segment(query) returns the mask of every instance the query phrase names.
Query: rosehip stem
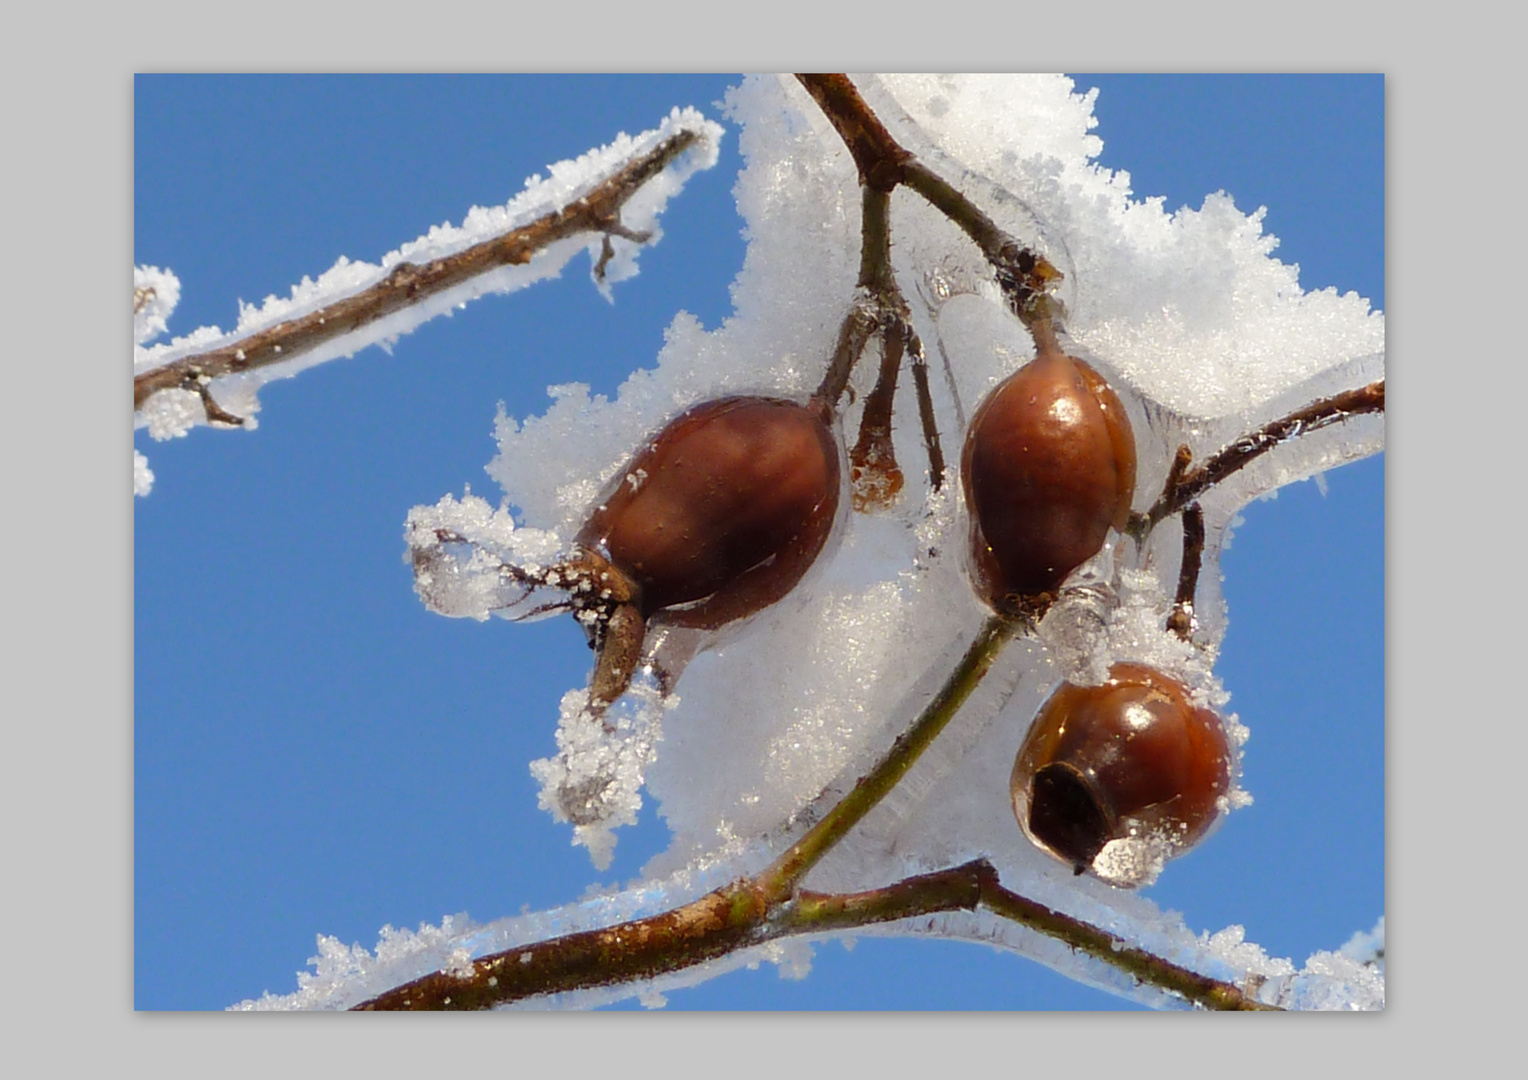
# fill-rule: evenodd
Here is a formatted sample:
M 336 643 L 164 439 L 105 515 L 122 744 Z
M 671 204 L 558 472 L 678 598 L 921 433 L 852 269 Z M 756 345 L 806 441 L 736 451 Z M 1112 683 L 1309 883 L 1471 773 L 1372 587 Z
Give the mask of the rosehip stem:
M 1037 308 L 1036 302 L 1045 296 L 1052 282 L 1061 280 L 1062 274 L 1042 256 L 1023 246 L 1001 229 L 989 216 L 949 183 L 920 162 L 912 159 L 902 169 L 902 181 L 963 230 L 978 247 L 993 270 L 998 284 L 1014 313 L 1033 331 L 1035 322 L 1048 322 L 1050 314 L 1047 308 Z
M 912 358 L 911 365 L 922 430 L 929 463 L 931 489 L 936 492 L 941 489 L 944 481 L 945 465 L 930 389 L 927 360 L 921 342 L 916 335 L 911 335 L 909 350 Z
M 881 365 L 875 386 L 865 400 L 857 443 L 849 452 L 855 509 L 863 512 L 889 506 L 903 486 L 903 475 L 896 461 L 892 432 L 892 418 L 896 387 L 904 352 L 904 323 L 898 321 L 883 329 Z
M 1051 313 L 1034 304 L 1063 275 L 1042 256 L 1021 245 L 948 181 L 942 179 L 897 142 L 845 74 L 797 74 L 798 79 L 839 134 L 855 161 L 862 186 L 889 193 L 901 184 L 911 188 L 970 236 L 994 271 L 998 283 L 1014 312 L 1033 330 L 1033 322 L 1050 320 Z
M 618 220 L 622 206 L 700 137 L 692 130 L 673 135 L 649 152 L 632 161 L 571 204 L 512 231 L 425 264 L 401 263 L 375 285 L 303 316 L 267 327 L 229 344 L 180 359 L 137 375 L 134 380 L 134 410 L 141 409 L 151 395 L 165 389 L 194 389 L 193 383 L 288 361 L 319 346 L 497 268 L 528 263 L 534 255 L 555 242 L 586 232 L 612 234 L 638 240 L 642 236 L 625 229 Z M 208 419 L 236 422 L 215 414 L 209 406 Z M 204 407 L 211 398 L 203 394 Z
M 774 903 L 788 898 L 805 875 L 892 790 L 955 715 L 986 674 L 1013 632 L 1014 623 L 1003 616 L 989 616 L 964 656 L 914 723 L 897 738 L 890 749 L 812 828 L 757 878 L 767 901 Z
M 884 336 L 890 324 L 906 321 L 908 309 L 891 269 L 890 246 L 889 195 L 866 185 L 862 188 L 861 261 L 858 283 L 859 295 L 842 325 L 832 359 L 815 396 L 835 409 L 847 387 L 852 371 L 872 336 L 878 332 Z

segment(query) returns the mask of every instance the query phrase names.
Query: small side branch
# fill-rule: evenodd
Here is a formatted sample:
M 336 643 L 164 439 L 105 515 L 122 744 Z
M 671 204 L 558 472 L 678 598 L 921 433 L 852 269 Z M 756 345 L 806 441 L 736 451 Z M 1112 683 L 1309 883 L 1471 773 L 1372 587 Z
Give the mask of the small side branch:
M 1317 401 L 1240 438 L 1213 456 L 1202 466 L 1191 469 L 1175 460 L 1160 498 L 1146 513 L 1135 515 L 1130 523 L 1130 533 L 1143 540 L 1159 523 L 1201 497 L 1206 492 L 1279 444 L 1360 415 L 1385 411 L 1385 380 L 1379 379 L 1365 386 Z
M 1167 621 L 1167 627 L 1185 641 L 1190 639 L 1196 624 L 1194 604 L 1201 567 L 1205 536 L 1204 514 L 1196 501 L 1188 505 L 1183 512 L 1183 553 L 1174 607 Z
M 379 283 L 309 314 L 261 330 L 225 346 L 186 357 L 134 377 L 134 410 L 139 410 L 154 393 L 184 385 L 186 378 L 214 378 L 284 362 L 499 267 L 527 264 L 536 253 L 558 241 L 589 231 L 638 238 L 643 234 L 630 232 L 618 221 L 621 208 L 637 191 L 700 138 L 693 130 L 673 135 L 649 152 L 632 161 L 576 202 L 508 233 L 425 264 L 400 263 Z

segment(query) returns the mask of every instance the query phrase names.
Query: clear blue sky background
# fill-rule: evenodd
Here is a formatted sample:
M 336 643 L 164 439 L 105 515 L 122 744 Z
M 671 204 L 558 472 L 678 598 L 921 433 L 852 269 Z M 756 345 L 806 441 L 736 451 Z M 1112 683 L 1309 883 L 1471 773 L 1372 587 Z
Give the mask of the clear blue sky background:
M 577 262 L 561 280 L 479 303 L 403 338 L 390 356 L 376 349 L 265 388 L 257 433 L 198 432 L 169 444 L 135 437 L 158 477 L 154 494 L 135 505 L 135 1005 L 141 1009 L 216 1009 L 264 991 L 290 993 L 320 931 L 373 948 L 381 925 L 412 927 L 464 910 L 480 921 L 575 900 L 591 881 L 628 881 L 667 838 L 654 812 L 622 835 L 612 870 L 601 876 L 541 810 L 525 763 L 550 752 L 559 695 L 586 679 L 589 654 L 573 624 L 450 621 L 428 613 L 413 594 L 400 534 L 407 509 L 470 485 L 493 500 L 500 494 L 484 473 L 497 401 L 514 417 L 543 411 L 546 385 L 579 380 L 606 394 L 657 354 L 664 328 L 680 307 L 717 326 L 744 251 L 730 189 L 740 163 L 731 127 L 719 167 L 694 179 L 664 217 L 665 237 L 608 306 Z M 236 322 L 238 297 L 255 303 L 345 256 L 371 260 L 474 205 L 501 203 L 548 163 L 653 125 L 674 105 L 712 106 L 736 77 L 318 77 L 140 76 L 134 84 L 135 261 L 174 268 L 184 288 L 170 331 Z M 1201 849 L 1172 865 L 1150 894 L 1198 930 L 1245 924 L 1250 939 L 1296 961 L 1370 927 L 1384 908 L 1383 463 L 1378 458 L 1331 473 L 1327 498 L 1305 483 L 1249 508 L 1223 565 L 1232 623 L 1219 671 L 1251 732 L 1244 784 L 1256 797 Z M 1224 188 L 1245 209 L 1267 205 L 1265 224 L 1307 288 L 1335 285 L 1384 305 L 1383 80 L 1379 77 L 1078 77 L 1079 88 L 1098 86 L 1103 165 L 1130 170 L 1137 196 L 1164 195 L 1172 209 Z M 955 943 L 862 939 L 853 951 L 821 945 L 807 980 L 782 981 L 769 964 L 670 995 L 670 1008 L 892 1009 L 1110 1008 L 1124 1004 L 1013 956 Z

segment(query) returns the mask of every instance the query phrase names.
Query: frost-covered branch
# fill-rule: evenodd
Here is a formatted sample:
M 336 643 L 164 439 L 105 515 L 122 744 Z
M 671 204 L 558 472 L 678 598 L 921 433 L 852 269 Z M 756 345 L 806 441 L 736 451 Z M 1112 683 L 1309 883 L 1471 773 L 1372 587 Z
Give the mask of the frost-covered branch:
M 990 862 L 979 859 L 955 868 L 909 878 L 884 887 L 845 895 L 802 891 L 791 900 L 770 902 L 765 875 L 718 889 L 673 911 L 596 930 L 580 932 L 478 958 L 458 968 L 421 977 L 355 1006 L 356 1011 L 433 1010 L 480 1010 L 533 997 L 654 978 L 708 962 L 738 950 L 800 935 L 849 930 L 916 917 L 985 907 L 1001 917 L 1032 928 L 1204 1008 L 1224 1010 L 1266 1010 L 1270 1008 L 1233 985 L 1174 964 L 1101 929 L 1055 911 L 1004 888 Z
M 1233 442 L 1197 468 L 1188 469 L 1187 447 L 1181 448 L 1165 483 L 1163 494 L 1149 510 L 1133 517 L 1130 528 L 1135 535 L 1143 537 L 1162 521 L 1181 510 L 1257 458 L 1284 442 L 1360 415 L 1383 412 L 1385 408 L 1385 380 L 1379 379 L 1364 386 L 1320 400 L 1268 423 Z
M 696 129 L 677 131 L 648 152 L 638 156 L 580 198 L 525 225 L 426 263 L 398 262 L 384 278 L 369 287 L 293 319 L 277 323 L 213 349 L 198 352 L 134 376 L 134 409 L 139 411 L 155 393 L 169 389 L 200 391 L 210 420 L 226 421 L 226 416 L 215 413 L 205 390 L 208 380 L 293 360 L 330 341 L 356 332 L 388 316 L 501 267 L 522 266 L 553 243 L 585 233 L 604 233 L 606 246 L 596 269 L 601 276 L 612 257 L 607 238 L 612 234 L 642 244 L 651 234 L 623 227 L 619 212 L 635 193 L 702 137 Z M 135 295 L 135 308 L 142 307 L 142 299 Z

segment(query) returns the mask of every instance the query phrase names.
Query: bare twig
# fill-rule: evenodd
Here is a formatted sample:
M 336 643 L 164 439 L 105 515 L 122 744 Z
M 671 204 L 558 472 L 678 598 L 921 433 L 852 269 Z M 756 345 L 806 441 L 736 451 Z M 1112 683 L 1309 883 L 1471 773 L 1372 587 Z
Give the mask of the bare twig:
M 857 286 L 859 293 L 841 325 L 835 350 L 823 379 L 814 396 L 834 409 L 845 391 L 854 367 L 872 336 L 884 332 L 889 322 L 906 319 L 907 306 L 898 288 L 890 263 L 889 197 L 886 193 L 865 185 L 862 189 L 861 262 Z
M 1048 260 L 1021 244 L 997 226 L 993 220 L 959 191 L 920 162 L 912 161 L 903 166 L 903 182 L 923 197 L 963 230 L 977 246 L 994 271 L 997 282 L 1014 313 L 1032 329 L 1039 318 L 1049 319 L 1053 314 L 1050 308 L 1038 309 L 1036 304 L 1063 275 Z
M 877 315 L 868 304 L 856 302 L 842 323 L 833 355 L 823 379 L 813 396 L 831 412 L 845 391 L 854 366 L 879 324 Z
M 426 264 L 400 263 L 379 283 L 301 317 L 271 326 L 224 346 L 189 356 L 134 377 L 134 409 L 138 411 L 155 392 L 185 385 L 186 379 L 215 378 L 286 361 L 498 267 L 524 264 L 550 244 L 588 231 L 638 240 L 644 235 L 622 227 L 618 213 L 630 197 L 697 140 L 695 131 L 681 131 L 629 163 L 574 203 L 503 235 Z
M 232 426 L 242 426 L 245 422 L 243 418 L 228 412 L 220 407 L 212 396 L 205 377 L 198 377 L 192 381 L 192 388 L 199 396 L 209 422 L 218 422 L 228 424 Z
M 797 79 L 812 96 L 845 143 L 856 163 L 862 185 L 888 194 L 904 179 L 901 169 L 914 156 L 899 145 L 863 100 L 846 74 L 798 74 Z
M 1141 981 L 1175 993 L 1206 1009 L 1248 1011 L 1282 1011 L 1250 998 L 1238 988 L 1174 964 L 1094 926 L 1057 912 L 1011 891 L 997 883 L 995 879 L 982 885 L 982 904 L 998 914 L 1043 933 L 1108 964 L 1131 974 Z
M 1176 460 L 1159 499 L 1146 513 L 1134 515 L 1129 528 L 1132 534 L 1142 539 L 1163 520 L 1182 509 L 1255 459 L 1281 443 L 1359 415 L 1385 411 L 1385 380 L 1381 379 L 1362 387 L 1320 400 L 1274 421 L 1237 440 L 1213 456 L 1202 467 L 1186 469 L 1185 449 L 1178 452 L 1183 465 Z
M 1199 503 L 1188 504 L 1183 513 L 1183 553 L 1174 607 L 1167 621 L 1167 628 L 1186 641 L 1190 639 L 1195 626 L 1194 603 L 1201 566 L 1205 537 L 1204 515 Z

